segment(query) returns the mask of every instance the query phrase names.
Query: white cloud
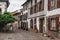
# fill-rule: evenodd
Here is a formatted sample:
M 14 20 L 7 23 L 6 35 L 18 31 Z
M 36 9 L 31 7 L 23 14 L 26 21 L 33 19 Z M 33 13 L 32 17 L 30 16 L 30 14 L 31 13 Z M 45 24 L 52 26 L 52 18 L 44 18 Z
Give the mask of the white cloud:
M 10 4 L 7 10 L 8 12 L 12 12 L 18 9 L 19 9 L 23 8 L 20 6 L 27 0 L 9 0 Z

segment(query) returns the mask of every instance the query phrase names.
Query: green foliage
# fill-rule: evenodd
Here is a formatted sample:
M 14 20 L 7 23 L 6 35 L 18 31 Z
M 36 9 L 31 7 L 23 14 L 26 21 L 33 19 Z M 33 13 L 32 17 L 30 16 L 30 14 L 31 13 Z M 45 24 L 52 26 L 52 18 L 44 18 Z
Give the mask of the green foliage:
M 0 23 L 7 24 L 7 23 L 11 23 L 17 20 L 14 18 L 15 17 L 10 14 L 12 13 L 6 12 L 4 14 L 0 14 Z
M 4 14 L 0 14 L 0 27 L 1 25 L 0 29 L 4 27 L 6 24 L 11 23 L 17 20 L 13 17 L 15 16 L 12 16 L 10 12 L 5 12 Z

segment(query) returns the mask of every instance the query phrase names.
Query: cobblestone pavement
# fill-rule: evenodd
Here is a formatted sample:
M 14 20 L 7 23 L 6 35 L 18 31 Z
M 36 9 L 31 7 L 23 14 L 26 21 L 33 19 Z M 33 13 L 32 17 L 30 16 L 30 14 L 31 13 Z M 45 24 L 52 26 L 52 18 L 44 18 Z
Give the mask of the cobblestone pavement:
M 35 33 L 31 31 L 26 31 L 21 30 L 17 31 L 13 33 L 0 33 L 0 40 L 59 40 L 55 38 L 56 39 L 51 39 L 47 37 L 43 37 L 41 33 Z

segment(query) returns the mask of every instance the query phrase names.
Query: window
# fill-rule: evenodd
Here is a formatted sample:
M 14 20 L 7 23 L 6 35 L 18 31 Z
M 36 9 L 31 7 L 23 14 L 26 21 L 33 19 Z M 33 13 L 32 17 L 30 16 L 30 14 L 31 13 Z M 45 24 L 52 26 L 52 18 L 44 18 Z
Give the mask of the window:
M 49 29 L 53 30 L 56 30 L 56 20 L 57 19 L 53 18 L 51 20 L 51 28 Z
M 35 14 L 37 11 L 37 0 L 35 0 L 34 11 Z
M 36 24 L 36 17 L 34 20 L 34 24 Z
M 55 0 L 48 0 L 48 10 L 51 10 L 55 9 Z
M 57 7 L 60 8 L 60 0 L 57 0 Z
M 34 5 L 34 13 L 38 12 L 37 11 L 37 5 Z
M 41 11 L 41 6 L 42 2 L 39 2 L 39 11 Z
M 20 16 L 20 21 L 22 21 L 22 16 Z
M 37 0 L 35 0 L 35 4 L 37 4 Z
M 33 14 L 33 10 L 32 12 L 33 8 L 32 6 L 30 9 L 30 15 Z
M 38 2 L 36 6 L 38 6 L 36 8 L 36 12 L 39 12 L 39 5 Z
M 45 10 L 44 9 L 44 0 L 41 0 L 39 3 L 39 11 Z
M 42 0 L 41 10 L 44 10 L 44 0 Z
M 55 0 L 51 0 L 51 9 L 52 11 L 55 7 Z
M 31 0 L 31 7 L 32 5 L 33 0 Z

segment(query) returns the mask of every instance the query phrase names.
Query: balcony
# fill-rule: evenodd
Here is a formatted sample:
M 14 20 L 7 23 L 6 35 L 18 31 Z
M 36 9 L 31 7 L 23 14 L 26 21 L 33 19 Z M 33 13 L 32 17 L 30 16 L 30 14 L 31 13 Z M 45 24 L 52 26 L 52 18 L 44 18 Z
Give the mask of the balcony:
M 43 16 L 44 15 L 44 11 L 39 11 L 41 12 L 38 12 L 34 14 L 30 15 L 30 18 L 34 17 Z

